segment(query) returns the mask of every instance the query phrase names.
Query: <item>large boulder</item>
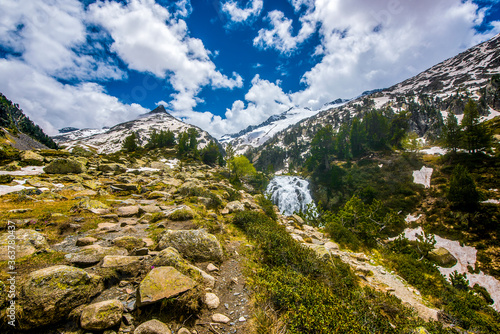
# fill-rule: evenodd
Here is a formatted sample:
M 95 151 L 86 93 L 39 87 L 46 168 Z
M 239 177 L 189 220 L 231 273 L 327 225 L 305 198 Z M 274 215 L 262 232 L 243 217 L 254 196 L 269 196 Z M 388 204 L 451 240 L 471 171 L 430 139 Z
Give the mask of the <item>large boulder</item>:
M 173 267 L 183 274 L 188 276 L 202 283 L 209 288 L 213 288 L 215 284 L 215 278 L 202 270 L 186 261 L 174 247 L 169 247 L 159 252 L 153 260 L 152 265 L 156 267 L 167 266 Z
M 162 234 L 157 249 L 162 250 L 169 247 L 173 247 L 186 257 L 194 260 L 205 261 L 222 261 L 223 253 L 221 245 L 215 236 L 206 232 L 205 230 L 201 229 L 197 230 L 167 230 Z
M 44 161 L 44 157 L 41 155 L 35 152 L 28 150 L 27 151 L 23 151 L 20 156 L 22 161 L 27 164 L 30 165 L 39 166 L 43 165 Z
M 141 324 L 135 329 L 134 334 L 171 334 L 171 332 L 168 326 L 162 322 L 159 321 L 155 319 L 153 319 Z
M 229 213 L 240 212 L 244 211 L 245 210 L 245 206 L 239 201 L 234 201 L 227 203 L 226 208 L 227 209 Z
M 174 297 L 193 288 L 197 285 L 195 281 L 188 277 L 182 274 L 173 267 L 155 267 L 148 273 L 142 282 L 141 282 L 137 291 L 137 300 L 138 306 L 141 306 L 153 303 L 169 298 Z
M 143 248 L 146 244 L 142 239 L 132 236 L 124 236 L 116 238 L 113 240 L 113 244 L 118 247 L 124 248 L 130 251 L 136 248 Z
M 118 300 L 108 300 L 86 306 L 82 311 L 80 319 L 80 323 L 82 328 L 87 330 L 100 331 L 113 327 L 120 324 L 124 309 L 123 304 Z
M 176 209 L 168 214 L 167 213 L 167 218 L 174 221 L 184 221 L 192 219 L 196 216 L 194 212 L 190 207 L 186 206 L 182 206 L 182 207 Z
M 68 174 L 72 173 L 75 174 L 79 174 L 84 172 L 84 166 L 79 162 L 74 160 L 68 159 L 55 159 L 48 165 L 44 168 L 44 172 L 48 174 Z
M 20 229 L 15 231 L 10 230 L 0 236 L 0 261 L 5 261 L 9 260 L 9 256 L 13 254 L 8 252 L 13 250 L 8 248 L 11 246 L 15 245 L 15 258 L 18 259 L 32 254 L 38 251 L 43 251 L 50 248 L 44 235 L 36 231 L 28 229 Z
M 90 298 L 102 291 L 104 287 L 102 278 L 96 275 L 92 275 L 81 269 L 63 265 L 59 265 L 43 269 L 30 273 L 21 286 L 19 293 L 19 302 L 22 312 L 19 312 L 19 322 L 21 329 L 30 329 L 55 323 L 67 317 L 70 312 L 75 308 L 88 302 Z
M 430 260 L 436 262 L 439 266 L 448 268 L 452 267 L 457 263 L 457 259 L 446 249 L 442 247 L 440 247 L 429 252 L 428 257 Z
M 105 256 L 110 255 L 127 255 L 128 253 L 126 249 L 117 247 L 103 247 L 99 245 L 89 245 L 91 246 L 86 246 L 79 252 L 66 254 L 65 257 L 69 262 L 77 266 L 85 267 L 90 266 L 96 264 L 102 260 Z

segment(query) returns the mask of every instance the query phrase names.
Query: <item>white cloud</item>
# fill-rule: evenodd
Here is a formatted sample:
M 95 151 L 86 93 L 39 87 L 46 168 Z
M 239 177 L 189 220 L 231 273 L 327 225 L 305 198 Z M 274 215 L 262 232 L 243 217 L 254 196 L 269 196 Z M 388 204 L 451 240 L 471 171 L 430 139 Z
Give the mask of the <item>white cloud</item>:
M 292 99 L 297 104 L 315 108 L 335 98 L 353 97 L 365 90 L 390 86 L 414 75 L 492 36 L 500 31 L 498 24 L 492 31 L 480 35 L 474 28 L 483 21 L 484 14 L 470 1 L 453 0 L 447 1 L 423 0 L 409 2 L 397 0 L 357 0 L 345 1 L 315 0 L 314 9 L 305 13 L 309 20 L 318 22 L 321 45 L 315 49 L 315 55 L 322 56 L 322 60 L 303 76 L 302 81 L 308 87 L 304 90 L 293 94 Z M 312 105 L 308 101 L 318 101 Z
M 209 112 L 198 112 L 194 111 L 172 112 L 173 115 L 187 122 L 198 126 L 209 132 L 215 137 L 219 137 L 225 134 L 236 132 L 250 125 L 260 124 L 272 115 L 281 113 L 293 106 L 289 96 L 283 92 L 278 82 L 274 83 L 267 80 L 262 79 L 257 74 L 252 80 L 252 85 L 245 97 L 245 101 L 237 100 L 233 103 L 232 107 L 227 109 L 225 115 L 224 119 Z
M 104 126 L 112 126 L 131 119 L 148 111 L 137 104 L 127 105 L 119 102 L 117 98 L 106 94 L 102 86 L 94 83 L 82 83 L 76 86 L 63 84 L 51 77 L 18 60 L 0 59 L 0 78 L 15 78 L 15 80 L 0 80 L 0 91 L 10 99 L 18 103 L 31 120 L 42 127 L 47 134 L 57 134 L 57 129 L 68 126 L 73 126 L 78 128 L 87 127 L 100 128 Z
M 274 48 L 282 53 L 287 54 L 295 50 L 299 44 L 303 42 L 313 34 L 315 30 L 315 23 L 309 19 L 309 15 L 303 16 L 300 19 L 302 25 L 300 30 L 296 36 L 292 36 L 293 29 L 292 25 L 293 21 L 284 16 L 283 12 L 276 10 L 269 12 L 266 18 L 272 27 L 271 29 L 260 29 L 257 37 L 253 40 L 253 44 L 258 47 L 263 49 Z
M 222 11 L 227 14 L 232 22 L 240 23 L 248 20 L 252 17 L 256 17 L 259 16 L 263 8 L 263 0 L 250 0 L 244 8 L 240 8 L 237 1 L 231 0 L 222 4 Z
M 235 73 L 230 78 L 217 71 L 215 65 L 210 59 L 210 52 L 206 50 L 201 40 L 189 36 L 188 29 L 185 21 L 173 17 L 166 8 L 156 4 L 154 0 L 132 0 L 126 5 L 114 2 L 99 2 L 90 6 L 93 21 L 105 28 L 110 34 L 113 40 L 111 48 L 127 64 L 129 68 L 143 72 L 149 72 L 160 78 L 167 78 L 176 92 L 173 97 L 170 107 L 177 111 L 184 110 L 192 110 L 200 101 L 196 96 L 203 86 L 212 85 L 213 88 L 230 88 L 241 87 L 243 83 L 242 77 Z
M 64 79 L 121 79 L 126 75 L 115 65 L 111 59 L 97 59 L 85 53 L 91 53 L 92 50 L 81 50 L 86 48 L 87 37 L 86 28 L 83 22 L 85 14 L 82 4 L 76 0 L 27 0 L 23 1 L 11 0 L 4 0 L 0 6 L 0 43 L 15 53 L 21 54 L 20 58 L 34 68 L 56 77 Z M 78 49 L 85 52 L 84 54 L 74 51 Z

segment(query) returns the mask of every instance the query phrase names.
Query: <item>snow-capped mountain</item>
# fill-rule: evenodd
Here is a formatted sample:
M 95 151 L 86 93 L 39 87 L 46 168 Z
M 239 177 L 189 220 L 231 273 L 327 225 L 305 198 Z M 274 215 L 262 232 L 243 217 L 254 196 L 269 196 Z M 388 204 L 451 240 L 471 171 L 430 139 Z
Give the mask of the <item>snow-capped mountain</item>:
M 313 110 L 306 108 L 302 108 L 294 107 L 280 114 L 274 115 L 270 117 L 261 124 L 250 126 L 243 130 L 235 134 L 224 135 L 219 141 L 224 145 L 231 144 L 235 150 L 235 154 L 242 154 L 250 148 L 254 148 L 262 146 L 264 144 L 276 134 L 303 120 L 314 116 L 320 112 L 326 110 L 340 106 L 348 102 L 348 100 L 339 99 L 325 105 L 322 109 L 317 110 Z
M 294 157 L 300 156 L 302 160 L 307 156 L 309 149 L 309 144 L 319 128 L 329 124 L 336 128 L 356 116 L 363 117 L 364 113 L 374 108 L 379 109 L 389 107 L 396 112 L 408 112 L 409 129 L 424 137 L 437 136 L 435 130 L 440 128 L 447 114 L 452 111 L 460 121 L 463 113 L 464 107 L 470 97 L 481 102 L 482 121 L 500 116 L 500 79 L 492 77 L 500 72 L 500 34 L 491 39 L 467 50 L 454 57 L 446 60 L 415 76 L 389 88 L 367 92 L 348 102 L 314 113 L 309 118 L 300 120 L 295 124 L 284 129 L 271 132 L 267 135 L 265 144 L 260 146 L 254 155 L 258 158 L 261 152 L 276 147 L 287 152 L 286 167 L 292 148 Z M 232 139 L 239 144 L 238 140 L 244 143 L 243 139 Z M 300 162 L 294 161 L 295 166 Z
M 151 134 L 155 130 L 158 132 L 162 130 L 166 131 L 169 130 L 173 132 L 177 135 L 182 132 L 186 131 L 190 128 L 196 128 L 199 134 L 198 139 L 198 148 L 203 148 L 214 138 L 204 130 L 176 119 L 168 113 L 162 105 L 146 114 L 140 116 L 134 120 L 118 124 L 108 129 L 89 129 L 77 130 L 53 137 L 54 141 L 70 150 L 72 147 L 79 146 L 95 150 L 99 153 L 111 153 L 121 150 L 123 141 L 126 137 L 135 132 L 138 137 L 139 144 L 143 146 L 148 142 Z

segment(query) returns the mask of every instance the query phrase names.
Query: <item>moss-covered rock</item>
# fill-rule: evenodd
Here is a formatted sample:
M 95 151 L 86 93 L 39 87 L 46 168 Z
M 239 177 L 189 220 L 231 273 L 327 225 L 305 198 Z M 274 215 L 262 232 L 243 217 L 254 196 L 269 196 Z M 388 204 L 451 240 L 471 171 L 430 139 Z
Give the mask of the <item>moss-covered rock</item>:
M 190 207 L 184 206 L 180 208 L 175 210 L 167 215 L 167 218 L 174 221 L 184 221 L 192 219 L 196 216 L 194 212 Z
M 86 197 L 82 199 L 72 208 L 75 209 L 82 209 L 87 210 L 94 213 L 100 213 L 101 210 L 104 210 L 109 209 L 109 206 L 99 201 L 88 198 L 90 197 Z
M 197 285 L 195 281 L 188 277 L 182 274 L 173 267 L 156 267 L 151 270 L 140 284 L 140 285 L 137 291 L 137 302 L 139 306 L 141 306 L 157 302 L 169 298 L 174 297 L 193 288 Z
M 119 324 L 121 320 L 123 314 L 124 308 L 122 304 L 119 300 L 108 300 L 86 306 L 82 311 L 80 320 L 80 324 L 82 328 L 88 330 L 99 331 L 107 329 L 115 326 Z
M 71 310 L 79 306 L 88 302 L 91 297 L 101 292 L 103 288 L 102 278 L 98 276 L 90 274 L 81 269 L 68 266 L 60 265 L 39 270 L 31 273 L 21 285 L 19 293 L 19 303 L 22 310 L 18 315 L 19 324 L 22 329 L 31 329 L 56 323 L 61 320 L 67 317 Z
M 44 157 L 41 155 L 33 151 L 27 150 L 29 151 L 25 151 L 21 152 L 20 157 L 23 162 L 29 165 L 39 166 L 43 165 L 44 161 Z
M 158 244 L 158 249 L 162 250 L 169 247 L 173 247 L 186 257 L 194 260 L 205 261 L 222 261 L 223 253 L 221 245 L 215 236 L 206 232 L 205 230 L 201 229 L 199 230 L 168 230 L 163 233 Z
M 45 173 L 50 174 L 68 174 L 72 173 L 75 174 L 79 174 L 84 172 L 84 166 L 79 162 L 74 160 L 68 159 L 55 159 L 48 165 L 44 169 Z
M 99 170 L 97 171 L 108 172 L 118 173 L 122 173 L 126 172 L 127 168 L 124 165 L 116 163 L 107 163 L 103 164 L 100 164 L 97 169 Z
M 142 239 L 132 236 L 123 236 L 121 237 L 116 238 L 113 240 L 113 244 L 118 247 L 124 248 L 130 251 L 136 248 L 141 248 L 145 246 L 146 244 Z
M 439 266 L 449 268 L 454 266 L 457 262 L 457 260 L 447 249 L 440 247 L 429 252 L 428 257 L 431 261 L 436 262 Z
M 30 255 L 38 251 L 48 250 L 49 246 L 44 235 L 36 231 L 28 229 L 20 229 L 15 231 L 3 233 L 0 237 L 0 261 L 5 261 L 9 260 L 9 245 L 15 245 L 16 248 L 15 257 L 17 259 Z

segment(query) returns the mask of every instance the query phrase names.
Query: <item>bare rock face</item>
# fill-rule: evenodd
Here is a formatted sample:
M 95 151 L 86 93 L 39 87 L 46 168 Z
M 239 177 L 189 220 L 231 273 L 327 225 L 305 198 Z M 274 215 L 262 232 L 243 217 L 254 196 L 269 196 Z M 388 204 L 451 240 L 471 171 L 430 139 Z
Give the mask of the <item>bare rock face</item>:
M 9 245 L 15 245 L 16 249 L 15 258 L 19 258 L 30 255 L 38 251 L 49 249 L 49 246 L 45 237 L 40 233 L 36 231 L 28 229 L 19 229 L 14 232 L 10 233 L 11 232 L 3 233 L 0 237 L 0 261 L 5 261 L 9 260 Z
M 103 290 L 102 278 L 95 275 L 91 275 L 84 270 L 68 266 L 60 265 L 39 270 L 31 273 L 26 279 L 20 289 L 19 298 L 19 302 L 22 312 L 19 312 L 19 323 L 22 329 L 30 329 L 53 324 L 67 317 L 70 312 L 75 308 L 88 302 L 90 298 Z
M 184 256 L 196 261 L 222 261 L 223 253 L 221 245 L 215 236 L 206 232 L 205 230 L 201 229 L 199 230 L 168 230 L 162 235 L 158 245 L 158 249 L 162 250 L 168 247 L 172 247 L 176 249 Z
M 98 331 L 113 327 L 119 324 L 121 320 L 123 314 L 124 308 L 122 304 L 119 300 L 108 300 L 86 306 L 83 310 L 81 314 L 80 323 L 82 328 L 88 330 L 93 330 Z
M 151 270 L 140 284 L 137 294 L 137 301 L 139 306 L 145 305 L 157 302 L 164 299 L 176 296 L 193 288 L 197 285 L 195 281 L 188 277 L 182 274 L 173 267 L 158 267 Z
M 157 320 L 150 320 L 140 325 L 135 329 L 134 334 L 170 334 L 172 333 L 167 325 Z

